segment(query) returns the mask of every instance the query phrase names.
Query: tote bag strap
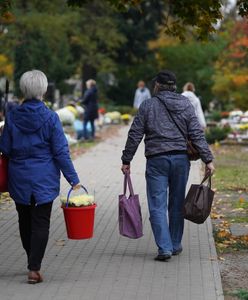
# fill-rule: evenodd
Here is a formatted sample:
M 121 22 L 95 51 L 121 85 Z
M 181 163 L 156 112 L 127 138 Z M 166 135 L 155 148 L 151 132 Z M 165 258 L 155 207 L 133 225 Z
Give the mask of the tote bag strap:
M 126 195 L 127 189 L 127 185 L 129 189 L 129 191 L 131 196 L 134 196 L 134 192 L 131 180 L 130 174 L 126 173 L 125 172 L 124 179 L 124 195 Z
M 206 174 L 203 179 L 200 185 L 201 185 L 208 180 L 207 186 L 211 189 L 212 182 L 211 181 L 212 174 Z

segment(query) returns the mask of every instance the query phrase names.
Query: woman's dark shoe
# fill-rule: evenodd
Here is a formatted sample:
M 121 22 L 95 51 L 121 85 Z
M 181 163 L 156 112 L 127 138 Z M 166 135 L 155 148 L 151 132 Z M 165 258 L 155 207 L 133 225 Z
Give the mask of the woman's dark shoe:
M 166 261 L 170 259 L 172 255 L 168 253 L 164 253 L 166 254 L 158 254 L 154 259 L 154 260 L 159 261 Z
M 177 250 L 174 250 L 172 253 L 173 257 L 174 256 L 178 255 L 184 250 L 181 248 Z
M 43 282 L 43 278 L 39 271 L 29 271 L 28 276 L 28 283 L 31 284 L 35 284 Z

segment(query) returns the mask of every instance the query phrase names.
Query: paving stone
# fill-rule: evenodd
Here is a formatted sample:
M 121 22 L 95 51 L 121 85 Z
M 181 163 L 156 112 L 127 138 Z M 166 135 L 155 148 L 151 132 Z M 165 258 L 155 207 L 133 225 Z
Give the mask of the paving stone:
M 230 228 L 232 235 L 237 236 L 243 236 L 248 235 L 248 225 L 246 224 L 238 223 L 234 223 L 236 224 L 231 224 Z

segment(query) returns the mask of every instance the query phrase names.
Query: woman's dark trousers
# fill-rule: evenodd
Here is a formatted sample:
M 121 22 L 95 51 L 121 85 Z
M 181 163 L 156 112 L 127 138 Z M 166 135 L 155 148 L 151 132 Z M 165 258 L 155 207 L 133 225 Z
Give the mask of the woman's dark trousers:
M 50 219 L 52 207 L 52 202 L 40 205 L 35 205 L 35 200 L 32 196 L 31 201 L 31 205 L 24 205 L 16 203 L 16 208 L 18 213 L 19 221 L 19 229 L 23 247 L 27 253 L 28 261 L 28 269 L 32 271 L 39 271 L 41 267 L 41 263 L 44 255 L 48 240 L 49 235 Z

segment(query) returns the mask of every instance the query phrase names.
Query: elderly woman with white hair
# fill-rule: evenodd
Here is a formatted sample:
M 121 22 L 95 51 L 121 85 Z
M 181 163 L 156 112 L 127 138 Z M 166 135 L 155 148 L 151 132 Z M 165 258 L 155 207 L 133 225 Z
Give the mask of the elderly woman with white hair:
M 15 201 L 16 207 L 18 213 L 20 234 L 23 247 L 26 251 L 28 262 L 28 283 L 33 284 L 41 282 L 43 279 L 40 270 L 42 261 L 48 240 L 50 223 L 50 218 L 53 202 L 59 194 L 60 188 L 60 170 L 70 185 L 75 189 L 79 188 L 79 178 L 74 168 L 70 157 L 68 145 L 59 119 L 56 113 L 48 109 L 42 101 L 43 96 L 47 90 L 48 82 L 44 73 L 38 70 L 33 70 L 23 74 L 20 80 L 20 88 L 25 98 L 24 102 L 18 107 L 9 112 L 6 118 L 6 123 L 0 141 L 0 151 L 6 155 L 9 159 L 9 180 L 8 185 L 11 198 Z

